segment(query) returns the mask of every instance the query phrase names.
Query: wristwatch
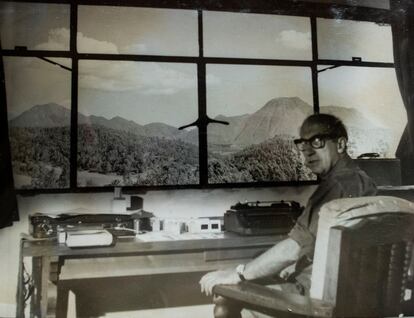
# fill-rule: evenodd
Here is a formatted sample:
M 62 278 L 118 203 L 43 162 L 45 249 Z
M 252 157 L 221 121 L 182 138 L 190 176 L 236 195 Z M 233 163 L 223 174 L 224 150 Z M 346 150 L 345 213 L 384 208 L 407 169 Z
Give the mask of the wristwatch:
M 246 278 L 244 276 L 245 264 L 240 264 L 236 267 L 236 271 L 241 281 L 246 281 Z

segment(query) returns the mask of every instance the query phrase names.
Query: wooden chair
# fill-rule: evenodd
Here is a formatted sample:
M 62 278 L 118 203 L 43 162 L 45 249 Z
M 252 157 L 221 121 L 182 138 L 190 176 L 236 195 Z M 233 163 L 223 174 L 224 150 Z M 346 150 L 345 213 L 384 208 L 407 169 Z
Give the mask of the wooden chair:
M 393 213 L 365 219 L 353 226 L 349 227 L 337 226 L 330 228 L 329 232 L 327 263 L 323 287 L 323 296 L 320 300 L 304 296 L 285 293 L 249 282 L 244 282 L 237 285 L 219 285 L 214 287 L 215 313 L 216 318 L 240 317 L 240 312 L 242 308 L 255 310 L 275 317 L 298 316 L 327 317 L 396 317 L 400 314 L 414 314 L 412 302 L 403 300 L 410 282 L 409 270 L 413 248 L 414 232 L 414 215 L 405 213 Z

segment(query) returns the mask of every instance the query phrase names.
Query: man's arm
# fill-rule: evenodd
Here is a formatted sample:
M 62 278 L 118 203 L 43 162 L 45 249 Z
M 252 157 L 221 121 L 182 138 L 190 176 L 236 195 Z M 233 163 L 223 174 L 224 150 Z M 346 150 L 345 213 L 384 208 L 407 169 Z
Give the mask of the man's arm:
M 300 247 L 297 242 L 290 238 L 287 238 L 274 246 L 259 256 L 248 263 L 246 265 L 244 272 L 244 277 L 248 280 L 260 278 L 276 274 L 289 265 L 295 262 L 299 257 Z M 214 286 L 220 284 L 235 284 L 240 282 L 240 279 L 234 268 L 226 270 L 221 270 L 208 273 L 200 279 L 201 291 L 207 295 L 211 295 Z

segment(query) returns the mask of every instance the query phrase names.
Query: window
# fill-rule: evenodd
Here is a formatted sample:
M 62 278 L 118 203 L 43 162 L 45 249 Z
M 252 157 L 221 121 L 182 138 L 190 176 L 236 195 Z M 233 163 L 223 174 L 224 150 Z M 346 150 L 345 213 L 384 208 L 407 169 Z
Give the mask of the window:
M 15 183 L 19 189 L 92 191 L 97 187 L 111 187 L 116 186 L 154 188 L 175 187 L 211 187 L 315 183 L 316 177 L 303 165 L 303 159 L 291 142 L 298 134 L 299 125 L 307 115 L 317 111 L 337 114 L 349 128 L 350 138 L 349 147 L 352 157 L 368 152 L 378 152 L 382 157 L 393 158 L 406 118 L 393 69 L 392 41 L 388 15 L 382 10 L 375 16 L 360 15 L 364 8 L 353 8 L 358 20 L 336 20 L 334 12 L 316 12 L 312 3 L 289 9 L 278 3 L 263 5 L 241 4 L 237 10 L 224 2 L 220 4 L 201 2 L 198 7 L 190 2 L 170 2 L 162 8 L 148 7 L 154 3 L 142 1 L 142 7 L 111 0 L 102 5 L 79 5 L 74 2 L 50 3 L 3 1 L 0 6 L 1 49 L 5 72 L 8 117 Z
M 36 58 L 12 57 L 4 57 L 5 77 L 7 97 L 7 105 L 12 162 L 14 177 L 14 182 L 17 189 L 69 188 L 70 131 L 70 118 L 71 100 L 70 87 L 71 73 L 65 69 L 59 68 L 52 64 Z M 54 61 L 70 67 L 71 63 L 69 59 L 54 59 Z
M 349 135 L 349 152 L 354 158 L 364 153 L 374 152 L 379 154 L 383 157 L 393 158 L 406 123 L 405 110 L 399 90 L 394 69 L 388 68 L 360 67 L 348 67 L 344 66 L 324 72 L 319 74 L 320 112 L 334 114 L 343 120 L 348 130 Z
M 78 28 L 77 41 L 78 51 L 84 53 L 134 54 L 153 55 L 198 56 L 197 23 L 197 11 L 163 9 L 101 6 L 79 6 L 78 13 Z
M 269 59 L 308 60 L 312 59 L 311 42 L 310 19 L 305 17 L 280 16 L 260 14 L 217 12 L 212 12 L 206 11 L 203 16 L 204 22 L 204 44 L 205 56 L 224 57 L 235 57 Z
M 208 117 L 228 122 L 229 125 L 210 124 L 208 128 L 209 183 L 227 183 L 273 181 L 296 181 L 313 179 L 312 175 L 302 163 L 300 155 L 293 143 L 293 139 L 298 135 L 299 126 L 306 117 L 313 113 L 312 100 L 311 74 L 310 68 L 279 66 L 225 65 L 207 65 L 207 102 Z
M 318 70 L 319 103 L 321 112 L 334 114 L 343 120 L 348 129 L 349 137 L 348 147 L 351 156 L 355 158 L 364 153 L 377 153 L 383 158 L 394 158 L 398 144 L 407 121 L 404 107 L 398 85 L 394 68 L 388 63 L 393 61 L 391 27 L 387 25 L 370 22 L 324 19 L 317 19 L 318 41 L 318 49 L 319 59 L 333 60 L 355 61 L 355 65 L 341 64 L 341 61 L 334 65 L 319 65 Z
M 382 25 L 371 22 L 367 22 L 332 19 L 317 19 L 318 41 L 318 49 L 319 59 L 342 60 L 350 60 L 354 57 L 360 58 L 364 61 L 377 62 L 393 62 L 391 25 Z
M 297 61 L 312 60 L 311 29 L 310 18 L 278 15 L 218 12 L 206 11 L 203 16 L 204 46 L 204 56 L 224 58 L 241 58 L 256 59 L 246 65 L 234 64 L 206 64 L 207 92 L 207 113 L 210 118 L 230 123 L 228 125 L 210 124 L 207 131 L 208 141 L 208 182 L 212 184 L 258 182 L 278 182 L 312 180 L 314 177 L 302 163 L 300 155 L 293 144 L 293 139 L 298 133 L 299 126 L 305 117 L 313 112 L 312 79 L 310 67 L 299 67 Z M 274 60 L 268 65 L 258 65 L 264 60 Z M 281 62 L 293 66 L 280 66 Z
M 144 62 L 82 60 L 79 64 L 78 142 L 78 165 L 77 182 L 78 186 L 97 186 L 172 185 L 197 184 L 199 179 L 198 136 L 197 129 L 177 130 L 180 126 L 193 121 L 197 118 L 196 66 L 192 64 Z
M 64 51 L 69 50 L 69 13 L 70 9 L 69 5 L 61 4 L 27 3 L 5 2 L 0 2 L 0 16 L 1 44 L 3 49 L 13 49 L 16 47 L 25 47 L 31 50 L 41 50 Z

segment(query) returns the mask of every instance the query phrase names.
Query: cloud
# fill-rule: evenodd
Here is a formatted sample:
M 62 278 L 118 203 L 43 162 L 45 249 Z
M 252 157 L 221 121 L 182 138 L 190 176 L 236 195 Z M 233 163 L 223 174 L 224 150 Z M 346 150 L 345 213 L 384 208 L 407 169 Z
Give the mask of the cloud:
M 63 50 L 69 50 L 70 33 L 68 29 L 64 28 L 56 28 L 58 29 L 53 29 L 49 31 L 48 35 L 48 39 L 47 42 L 41 43 L 35 46 L 35 50 L 54 50 L 58 51 Z
M 77 37 L 77 43 L 78 51 L 83 52 L 118 54 L 118 49 L 116 45 L 110 42 L 105 41 L 101 41 L 91 38 L 84 36 L 82 32 L 78 32 Z M 47 42 L 41 43 L 35 46 L 35 50 L 69 50 L 70 36 L 70 31 L 66 28 L 57 28 L 49 31 L 48 36 Z
M 79 52 L 83 52 L 88 53 L 88 52 L 108 54 L 119 54 L 118 49 L 116 45 L 110 42 L 105 41 L 101 41 L 91 38 L 84 36 L 82 32 L 78 32 L 77 37 L 77 47 Z
M 148 95 L 171 95 L 183 90 L 196 88 L 197 82 L 195 65 L 146 62 L 116 61 L 97 61 L 93 60 L 85 61 L 81 60 L 79 70 L 79 83 L 80 87 L 85 88 L 116 92 L 135 91 Z M 78 32 L 77 39 L 78 50 L 81 52 L 88 52 L 114 54 L 119 54 L 118 49 L 116 45 L 110 42 L 105 41 L 101 41 L 85 36 L 80 32 Z M 67 50 L 70 36 L 69 30 L 64 28 L 50 30 L 47 42 L 39 44 L 35 49 L 60 50 Z M 143 53 L 147 50 L 145 44 L 137 44 L 128 48 L 136 50 L 136 53 Z M 207 82 L 215 84 L 220 83 L 219 79 L 208 75 Z
M 80 79 L 79 84 L 82 88 L 116 92 L 135 91 L 140 91 L 140 93 L 147 95 L 171 95 L 186 89 L 194 89 L 197 85 L 195 66 L 192 70 L 190 65 L 185 65 L 183 71 L 174 68 L 168 63 L 142 62 L 116 61 L 80 61 L 80 65 L 79 69 Z
M 283 30 L 285 31 L 281 31 L 276 39 L 276 43 L 277 42 L 288 48 L 303 50 L 306 50 L 311 48 L 311 33 L 309 32 L 300 32 L 293 30 Z

